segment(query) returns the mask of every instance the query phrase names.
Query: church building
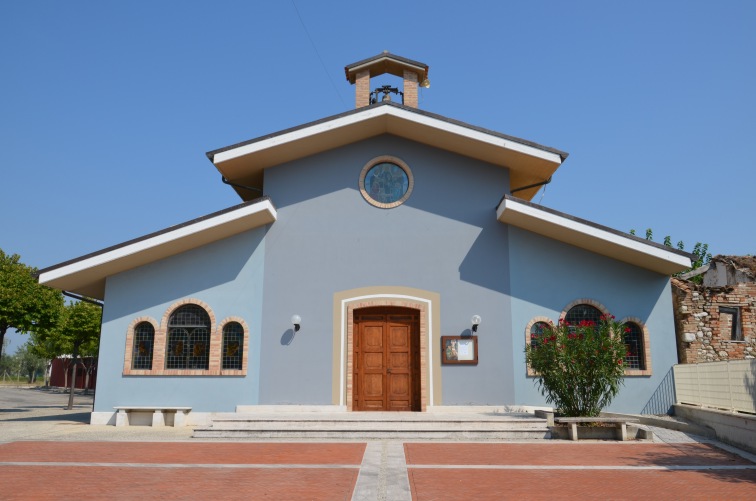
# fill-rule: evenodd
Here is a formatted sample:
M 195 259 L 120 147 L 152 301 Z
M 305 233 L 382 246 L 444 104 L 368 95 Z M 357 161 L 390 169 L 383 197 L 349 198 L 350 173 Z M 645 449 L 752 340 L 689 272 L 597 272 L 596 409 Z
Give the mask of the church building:
M 525 361 L 524 348 L 547 321 L 591 319 L 609 313 L 628 326 L 625 384 L 609 410 L 640 413 L 677 359 L 670 276 L 691 266 L 689 254 L 533 203 L 531 199 L 567 158 L 566 152 L 418 109 L 418 89 L 428 86 L 428 65 L 386 52 L 346 66 L 345 77 L 355 87 L 355 109 L 209 152 L 206 156 L 241 200 L 238 205 L 44 269 L 38 276 L 41 284 L 104 301 L 96 399 L 91 423 L 116 424 L 116 406 L 189 406 L 188 424 L 206 424 L 214 414 L 280 405 L 348 412 L 393 411 L 428 412 L 452 406 L 545 406 Z M 401 78 L 403 87 L 381 86 L 372 80 L 385 73 Z

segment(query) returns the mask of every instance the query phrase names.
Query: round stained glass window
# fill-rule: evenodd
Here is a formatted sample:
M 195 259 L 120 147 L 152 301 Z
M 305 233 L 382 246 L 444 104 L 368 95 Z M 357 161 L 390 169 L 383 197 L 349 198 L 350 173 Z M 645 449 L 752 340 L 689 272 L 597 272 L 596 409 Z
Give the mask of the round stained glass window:
M 360 190 L 364 198 L 372 205 L 382 208 L 392 208 L 402 204 L 409 198 L 414 184 L 411 172 L 406 164 L 397 158 L 388 156 L 381 156 L 370 161 L 363 169 L 360 176 Z

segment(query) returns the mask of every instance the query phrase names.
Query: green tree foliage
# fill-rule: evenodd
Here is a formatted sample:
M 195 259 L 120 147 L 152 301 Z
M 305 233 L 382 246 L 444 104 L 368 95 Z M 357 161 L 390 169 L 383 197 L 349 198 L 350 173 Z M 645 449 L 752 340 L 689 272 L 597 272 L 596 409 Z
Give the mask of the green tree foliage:
M 693 256 L 691 268 L 685 270 L 673 276 L 678 276 L 696 269 L 709 263 L 712 257 L 712 254 L 708 252 L 708 245 L 697 241 L 692 251 L 690 251 Z M 665 236 L 663 242 L 665 246 L 673 248 L 671 236 Z M 646 231 L 646 240 L 653 241 L 653 232 L 651 228 L 647 228 Z M 685 246 L 683 241 L 678 241 L 675 246 L 678 250 L 685 251 Z M 691 281 L 698 283 L 702 282 L 703 279 L 701 275 L 691 278 Z M 630 229 L 630 235 L 636 235 L 635 229 Z
M 536 373 L 536 383 L 548 402 L 564 415 L 574 417 L 596 417 L 608 405 L 618 393 L 624 377 L 624 359 L 626 355 L 623 333 L 623 326 L 615 321 L 613 316 L 603 316 L 598 325 L 587 320 L 575 326 L 562 321 L 557 325 L 551 324 L 538 336 L 534 345 L 525 346 L 526 361 Z
M 18 359 L 15 355 L 11 355 L 3 354 L 0 358 L 0 376 L 4 378 L 6 376 L 10 376 L 14 377 L 21 372 L 20 363 Z
M 62 355 L 70 355 L 72 359 L 71 369 L 72 373 L 70 383 L 71 384 L 68 407 L 69 410 L 73 408 L 73 391 L 80 356 L 96 356 L 99 348 L 99 338 L 100 334 L 102 310 L 100 306 L 84 301 L 68 303 L 63 310 L 57 325 L 49 329 L 35 331 L 33 338 L 37 352 L 53 358 Z
M 19 360 L 21 368 L 21 372 L 25 373 L 28 377 L 28 382 L 31 383 L 35 382 L 37 373 L 44 371 L 47 365 L 46 360 L 38 355 L 29 341 L 28 340 L 25 344 L 18 348 L 15 355 Z
M 39 285 L 35 276 L 36 269 L 21 263 L 19 255 L 15 254 L 11 255 L 4 253 L 0 248 L 0 357 L 2 353 L 2 347 L 6 332 L 12 328 L 24 333 L 39 329 L 49 329 L 57 323 L 63 304 L 63 297 L 61 293 L 47 287 Z

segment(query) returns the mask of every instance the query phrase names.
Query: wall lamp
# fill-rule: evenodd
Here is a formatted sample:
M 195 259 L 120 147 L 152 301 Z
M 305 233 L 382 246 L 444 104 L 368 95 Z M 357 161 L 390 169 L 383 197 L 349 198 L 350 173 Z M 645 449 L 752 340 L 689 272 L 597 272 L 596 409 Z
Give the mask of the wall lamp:
M 292 316 L 290 320 L 294 327 L 294 331 L 295 333 L 299 331 L 301 327 L 301 323 L 302 321 L 301 317 L 297 314 L 292 315 Z
M 480 316 L 478 315 L 473 315 L 471 319 L 472 327 L 472 329 L 471 329 L 473 333 L 477 333 L 478 327 L 481 324 L 482 320 Z

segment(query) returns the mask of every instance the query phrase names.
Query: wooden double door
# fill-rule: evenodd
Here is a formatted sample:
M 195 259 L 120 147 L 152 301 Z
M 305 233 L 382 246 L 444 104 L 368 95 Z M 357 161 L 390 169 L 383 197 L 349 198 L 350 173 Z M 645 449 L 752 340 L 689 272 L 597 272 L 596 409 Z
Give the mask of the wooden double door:
M 353 411 L 421 411 L 420 393 L 419 328 L 419 310 L 397 307 L 371 307 L 354 310 L 354 340 Z

